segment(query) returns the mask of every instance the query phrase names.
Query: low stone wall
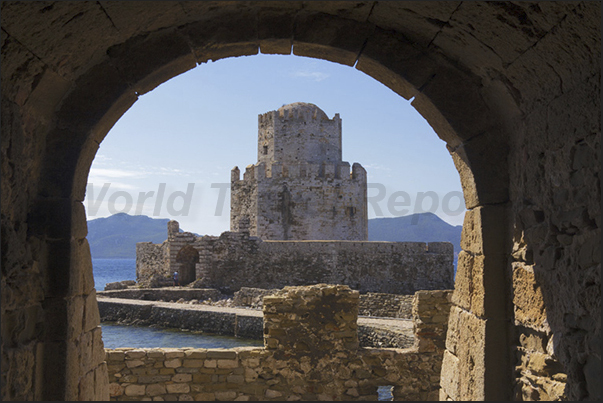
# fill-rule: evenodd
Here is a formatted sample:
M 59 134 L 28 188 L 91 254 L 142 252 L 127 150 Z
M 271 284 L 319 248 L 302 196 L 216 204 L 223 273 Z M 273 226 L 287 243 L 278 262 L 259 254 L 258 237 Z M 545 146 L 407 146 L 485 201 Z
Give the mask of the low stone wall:
M 134 287 L 130 288 L 100 291 L 96 294 L 101 297 L 146 300 L 150 301 L 211 302 L 222 301 L 226 303 L 222 306 L 243 307 L 261 309 L 263 305 L 263 297 L 277 292 L 281 289 L 266 289 L 247 287 L 243 287 L 233 295 L 231 299 L 227 300 L 229 296 L 225 295 L 214 289 L 172 287 L 152 288 L 143 288 Z M 413 295 L 404 295 L 381 293 L 368 293 L 359 295 L 359 315 L 363 316 L 384 317 L 410 319 Z
M 100 297 L 98 303 L 101 321 L 106 322 L 114 322 L 124 325 L 134 325 L 181 329 L 216 334 L 235 336 L 252 339 L 263 339 L 263 323 L 262 314 L 259 310 L 225 309 L 217 309 L 211 306 L 203 305 L 156 303 L 145 301 Z M 360 345 L 364 347 L 383 347 L 406 348 L 413 346 L 414 340 L 413 332 L 399 326 L 390 327 L 386 324 L 358 325 L 358 329 Z
M 273 294 L 280 289 L 266 289 L 247 287 L 241 287 L 241 289 L 234 293 L 234 296 L 232 301 L 233 305 L 238 306 L 256 308 L 262 308 L 263 304 L 263 298 L 264 296 Z
M 161 303 L 162 302 L 106 298 L 100 297 L 98 301 L 99 312 L 102 322 L 115 322 L 127 325 L 138 325 L 147 326 L 152 325 L 158 327 L 184 329 L 209 333 L 259 339 L 262 337 L 262 314 L 258 311 L 250 310 L 243 315 L 239 315 L 232 310 L 231 312 L 217 309 L 212 310 L 212 306 L 204 306 L 203 309 L 197 305 Z
M 365 294 L 360 294 L 359 301 L 359 315 L 364 316 L 385 317 L 411 319 L 412 300 L 415 294 L 406 295 L 369 292 Z M 279 289 L 267 289 L 247 287 L 242 287 L 239 291 L 235 292 L 232 301 L 232 306 L 239 306 L 255 308 L 261 308 L 263 304 L 263 297 L 279 291 Z
M 387 348 L 409 348 L 413 346 L 415 341 L 414 333 L 403 332 L 396 329 L 377 328 L 376 326 L 358 325 L 358 338 L 360 346 L 364 347 Z
M 132 288 L 117 290 L 108 290 L 96 292 L 98 296 L 103 297 L 130 299 L 157 301 L 176 301 L 180 300 L 191 301 L 193 300 L 202 301 L 210 299 L 216 301 L 226 297 L 217 290 L 213 289 L 181 288 L 179 287 L 165 287 L 163 288 Z
M 124 280 L 122 281 L 107 283 L 104 288 L 105 291 L 114 290 L 120 290 L 127 289 L 131 286 L 135 286 L 136 285 L 136 281 L 132 280 Z
M 437 400 L 443 347 L 446 333 L 450 291 L 419 291 L 413 302 L 416 342 L 412 349 L 393 349 L 358 348 L 357 320 L 358 304 L 358 293 L 344 286 L 315 285 L 302 287 L 288 287 L 277 294 L 264 299 L 264 332 L 265 348 L 237 348 L 229 350 L 185 349 L 118 349 L 106 351 L 112 400 L 377 400 L 377 386 L 392 386 L 395 400 Z
M 359 304 L 359 315 L 366 316 L 389 317 L 411 319 L 412 302 L 414 294 L 404 295 L 381 293 L 368 293 L 360 295 Z

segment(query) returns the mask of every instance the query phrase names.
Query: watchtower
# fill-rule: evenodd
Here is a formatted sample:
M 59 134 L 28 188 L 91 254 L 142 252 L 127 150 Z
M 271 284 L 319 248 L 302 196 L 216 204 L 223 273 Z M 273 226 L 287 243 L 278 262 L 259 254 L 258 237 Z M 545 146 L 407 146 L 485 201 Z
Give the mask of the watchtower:
M 231 231 L 240 231 L 239 224 L 242 219 L 249 219 L 249 234 L 268 240 L 368 240 L 366 171 L 360 164 L 354 163 L 350 173 L 350 164 L 342 160 L 342 124 L 338 113 L 331 119 L 315 104 L 296 102 L 258 116 L 258 163 L 247 166 L 242 180 L 237 166 L 231 172 Z

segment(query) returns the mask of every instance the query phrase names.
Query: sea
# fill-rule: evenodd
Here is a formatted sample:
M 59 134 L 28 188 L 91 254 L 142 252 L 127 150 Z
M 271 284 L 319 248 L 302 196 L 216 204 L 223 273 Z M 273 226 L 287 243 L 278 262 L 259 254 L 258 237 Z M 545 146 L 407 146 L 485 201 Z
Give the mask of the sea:
M 245 339 L 241 338 L 188 331 L 183 331 L 179 329 L 167 329 L 144 326 L 128 326 L 102 321 L 101 325 L 104 344 L 105 348 L 131 347 L 136 348 L 146 348 L 165 347 L 174 348 L 181 347 L 204 348 L 231 348 L 243 346 L 263 346 L 263 340 Z M 126 280 L 136 280 L 136 259 L 99 259 L 93 258 L 92 262 L 95 285 L 96 290 L 104 290 L 106 284 L 108 283 Z

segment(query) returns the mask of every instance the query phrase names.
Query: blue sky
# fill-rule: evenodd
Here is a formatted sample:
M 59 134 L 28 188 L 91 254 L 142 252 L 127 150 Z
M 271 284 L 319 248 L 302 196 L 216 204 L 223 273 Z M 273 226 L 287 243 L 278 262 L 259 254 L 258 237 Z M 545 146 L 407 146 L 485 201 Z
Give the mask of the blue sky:
M 246 165 L 256 163 L 257 116 L 292 102 L 307 102 L 318 105 L 331 119 L 336 112 L 342 117 L 343 159 L 351 163 L 358 162 L 367 169 L 369 186 L 369 218 L 404 215 L 430 210 L 452 225 L 461 225 L 465 211 L 460 199 L 461 187 L 458 173 L 443 142 L 410 103 L 380 83 L 354 68 L 316 59 L 293 56 L 258 55 L 220 60 L 201 65 L 164 83 L 138 100 L 113 127 L 102 143 L 90 170 L 85 205 L 89 220 L 121 212 L 178 220 L 182 229 L 200 234 L 217 235 L 229 229 L 229 192 L 220 204 L 220 193 L 230 181 L 230 170 L 237 165 L 243 172 Z

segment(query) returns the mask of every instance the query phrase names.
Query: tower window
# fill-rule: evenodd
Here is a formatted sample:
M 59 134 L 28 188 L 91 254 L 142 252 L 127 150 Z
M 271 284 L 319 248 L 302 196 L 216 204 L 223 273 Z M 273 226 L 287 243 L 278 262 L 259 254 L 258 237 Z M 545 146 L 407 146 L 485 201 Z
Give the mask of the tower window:
M 268 154 L 268 146 L 263 146 L 263 154 L 266 155 Z

